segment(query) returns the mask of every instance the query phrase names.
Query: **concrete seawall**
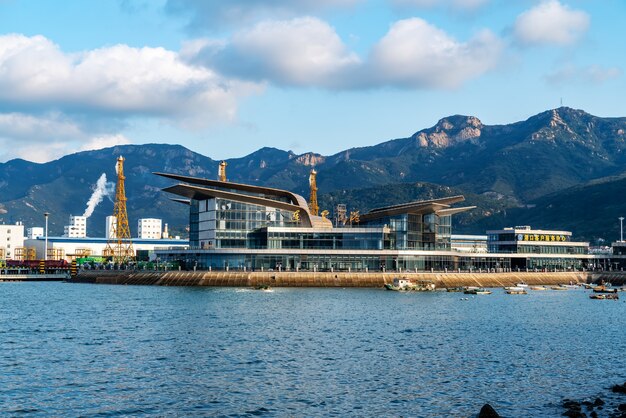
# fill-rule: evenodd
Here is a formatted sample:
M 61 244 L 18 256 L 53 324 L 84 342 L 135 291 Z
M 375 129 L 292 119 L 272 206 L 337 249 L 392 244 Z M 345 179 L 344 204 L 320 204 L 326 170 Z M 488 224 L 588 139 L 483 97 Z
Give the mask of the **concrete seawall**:
M 218 286 L 251 287 L 266 285 L 277 287 L 365 287 L 376 288 L 392 282 L 394 277 L 404 277 L 416 280 L 432 280 L 438 288 L 466 286 L 495 287 L 511 286 L 524 281 L 530 285 L 550 285 L 574 283 L 586 283 L 599 280 L 599 275 L 586 272 L 560 272 L 538 273 L 531 272 L 489 273 L 388 273 L 374 272 L 370 273 L 324 272 L 234 272 L 201 271 L 196 272 L 184 271 L 152 272 L 104 271 L 83 271 L 69 281 L 76 283 L 181 286 Z M 613 273 L 611 277 L 615 284 L 623 284 L 625 273 Z M 605 279 L 609 279 L 608 274 Z

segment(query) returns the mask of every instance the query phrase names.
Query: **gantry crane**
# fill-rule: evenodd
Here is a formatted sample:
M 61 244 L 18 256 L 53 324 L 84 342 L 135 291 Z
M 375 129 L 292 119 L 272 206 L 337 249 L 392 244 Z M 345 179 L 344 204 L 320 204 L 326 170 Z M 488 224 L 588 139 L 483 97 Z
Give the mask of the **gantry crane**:
M 312 169 L 310 173 L 309 179 L 310 189 L 309 208 L 313 216 L 318 216 L 319 208 L 317 200 L 317 194 L 316 175 L 317 173 L 315 169 Z
M 118 263 L 127 263 L 135 260 L 135 256 L 132 243 L 128 219 L 126 203 L 127 199 L 125 195 L 125 178 L 123 166 L 124 159 L 121 155 L 117 161 L 116 169 L 117 175 L 117 181 L 113 216 L 116 218 L 112 228 L 111 234 L 103 255 L 112 257 L 113 262 Z

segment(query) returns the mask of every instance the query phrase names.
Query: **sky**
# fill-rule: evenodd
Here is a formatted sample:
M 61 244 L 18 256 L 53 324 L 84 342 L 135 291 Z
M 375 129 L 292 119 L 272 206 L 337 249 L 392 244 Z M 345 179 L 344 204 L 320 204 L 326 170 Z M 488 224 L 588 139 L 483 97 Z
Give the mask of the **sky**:
M 70 153 L 124 144 L 175 143 L 215 159 L 242 157 L 266 146 L 302 153 L 309 152 L 330 155 L 352 147 L 366 146 L 404 137 L 436 124 L 439 119 L 456 114 L 473 115 L 487 125 L 513 123 L 562 104 L 600 116 L 626 116 L 624 99 L 626 59 L 626 0 L 93 0 L 0 0 L 0 163 L 19 157 L 34 162 L 48 162 Z

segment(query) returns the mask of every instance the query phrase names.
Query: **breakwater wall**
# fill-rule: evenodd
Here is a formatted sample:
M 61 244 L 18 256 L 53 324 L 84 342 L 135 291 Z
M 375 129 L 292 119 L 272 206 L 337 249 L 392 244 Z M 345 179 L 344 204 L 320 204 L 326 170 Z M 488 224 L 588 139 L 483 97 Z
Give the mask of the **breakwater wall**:
M 340 272 L 274 272 L 178 271 L 156 272 L 134 271 L 82 271 L 69 281 L 75 283 L 120 284 L 131 285 L 196 286 L 217 286 L 250 287 L 266 285 L 277 287 L 380 287 L 387 283 L 391 283 L 395 277 L 403 277 L 418 280 L 430 280 L 439 288 L 467 286 L 496 287 L 512 286 L 520 282 L 525 282 L 531 285 L 550 285 L 574 283 L 589 283 L 598 279 L 595 274 L 587 272 L 542 272 L 474 273 L 424 273 Z

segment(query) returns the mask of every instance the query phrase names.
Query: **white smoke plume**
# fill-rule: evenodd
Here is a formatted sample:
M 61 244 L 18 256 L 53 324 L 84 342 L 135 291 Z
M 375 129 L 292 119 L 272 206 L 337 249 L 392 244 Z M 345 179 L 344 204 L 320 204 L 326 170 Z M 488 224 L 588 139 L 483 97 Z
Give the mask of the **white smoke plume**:
M 90 217 L 98 204 L 102 201 L 105 196 L 111 195 L 114 191 L 115 187 L 115 183 L 111 182 L 107 182 L 107 178 L 105 173 L 103 173 L 98 180 L 94 187 L 94 190 L 88 202 L 87 203 L 87 207 L 85 211 L 83 216 Z

